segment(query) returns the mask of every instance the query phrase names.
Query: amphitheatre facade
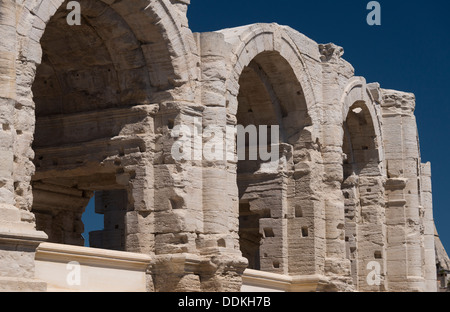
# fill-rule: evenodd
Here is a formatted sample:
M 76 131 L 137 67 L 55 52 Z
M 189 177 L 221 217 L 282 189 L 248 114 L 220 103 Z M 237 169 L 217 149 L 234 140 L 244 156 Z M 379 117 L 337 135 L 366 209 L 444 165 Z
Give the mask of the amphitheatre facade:
M 205 33 L 192 33 L 186 15 L 190 0 L 81 0 L 81 25 L 68 25 L 67 0 L 5 0 L 0 3 L 0 215 L 0 290 L 47 290 L 50 284 L 36 274 L 44 265 L 36 263 L 43 255 L 77 253 L 80 263 L 90 252 L 75 252 L 75 246 L 84 246 L 82 214 L 95 193 L 96 211 L 105 216 L 105 230 L 91 233 L 91 246 L 102 250 L 121 253 L 121 261 L 131 262 L 126 253 L 143 255 L 146 291 L 240 291 L 245 281 L 254 288 L 258 280 L 278 281 L 290 290 L 325 291 L 436 291 L 436 239 L 433 215 L 430 164 L 421 162 L 413 94 L 383 88 L 354 75 L 353 66 L 343 59 L 343 49 L 333 44 L 318 44 L 292 28 L 275 24 L 257 24 Z M 174 135 L 179 126 L 203 130 L 213 127 L 224 130 L 239 125 L 279 129 L 279 136 L 264 147 L 278 152 L 275 162 L 227 157 L 180 159 L 173 157 L 173 146 L 182 139 L 199 140 L 192 134 Z M 204 135 L 190 152 L 196 153 L 211 142 Z M 236 154 L 235 135 L 222 153 Z

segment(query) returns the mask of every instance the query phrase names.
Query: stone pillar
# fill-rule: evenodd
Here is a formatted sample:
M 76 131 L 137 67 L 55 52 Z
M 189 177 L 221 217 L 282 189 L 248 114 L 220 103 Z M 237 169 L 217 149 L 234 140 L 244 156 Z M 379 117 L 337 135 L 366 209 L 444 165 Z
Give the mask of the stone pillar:
M 129 164 L 125 164 L 124 171 L 116 180 L 127 188 L 128 201 L 128 207 L 126 207 L 125 220 L 125 250 L 131 252 L 137 252 L 152 255 L 154 254 L 155 241 L 154 222 L 154 183 L 154 170 L 152 162 L 152 157 L 153 149 L 147 146 L 148 152 L 142 154 L 142 159 L 134 160 Z
M 424 264 L 423 268 L 425 281 L 425 291 L 430 292 L 436 292 L 437 290 L 436 262 L 435 241 L 435 227 L 433 213 L 432 194 L 431 171 L 431 166 L 430 162 L 425 164 L 421 164 L 421 179 L 420 183 L 421 187 L 421 196 L 423 211 L 422 221 L 424 233 L 424 246 L 423 251 L 424 259 Z
M 194 130 L 196 118 L 201 118 L 202 108 L 192 103 L 176 101 L 160 104 L 160 109 L 155 118 L 155 130 L 156 138 L 153 170 L 154 180 L 154 207 L 148 212 L 153 215 L 155 240 L 154 251 L 155 255 L 152 270 L 155 291 L 176 291 L 181 289 L 176 285 L 187 278 L 191 281 L 196 281 L 196 285 L 192 284 L 190 289 L 200 289 L 200 268 L 194 264 L 203 263 L 198 254 L 197 247 L 198 235 L 203 232 L 202 189 L 202 172 L 201 163 L 193 160 L 192 143 L 194 139 Z M 175 155 L 174 149 L 185 156 Z M 176 263 L 176 269 L 171 269 Z
M 236 170 L 234 125 L 230 124 L 230 119 L 227 115 L 226 88 L 226 79 L 228 75 L 231 53 L 231 48 L 224 40 L 223 34 L 215 33 L 203 33 L 198 35 L 197 42 L 200 50 L 201 66 L 201 102 L 203 107 L 202 122 L 203 141 L 202 176 L 203 233 L 200 237 L 200 244 L 201 253 L 212 259 L 217 269 L 211 279 L 216 281 L 215 284 L 211 283 L 209 287 L 215 286 L 208 290 L 227 291 L 240 291 L 241 276 L 247 264 L 247 260 L 243 258 L 239 249 L 238 232 L 239 223 L 238 196 L 236 184 Z
M 111 191 L 98 191 L 95 195 L 95 212 L 104 215 L 104 229 L 100 231 L 89 232 L 89 242 L 91 247 L 122 251 L 125 251 L 125 224 L 124 220 L 127 209 L 127 204 L 128 198 L 126 190 L 115 190 Z
M 385 216 L 384 209 L 385 205 L 384 196 L 384 184 L 385 178 L 381 176 L 374 171 L 373 176 L 360 175 L 359 179 L 359 183 L 358 187 L 359 191 L 360 213 L 357 233 L 358 245 L 358 291 L 386 291 L 386 243 Z M 368 284 L 367 279 L 371 262 L 377 262 L 380 266 L 380 282 L 373 285 Z M 372 170 L 378 170 L 373 167 Z
M 412 94 L 389 90 L 382 90 L 382 110 L 383 122 L 382 126 L 388 179 L 386 185 L 387 204 L 386 209 L 387 245 L 387 266 L 389 291 L 423 291 L 425 287 L 422 271 L 422 256 L 421 252 L 422 240 L 420 232 L 420 196 L 419 192 L 420 174 L 420 159 L 416 123 L 414 114 L 415 104 L 415 98 Z
M 324 271 L 326 244 L 325 234 L 326 236 L 324 203 L 321 196 L 322 178 L 321 156 L 319 150 L 299 148 L 294 151 L 294 171 L 291 183 L 293 185 L 288 186 L 288 247 L 288 253 L 289 275 L 323 275 Z M 311 144 L 317 148 L 316 144 Z
M 0 130 L 0 209 L 1 213 L 0 224 L 3 227 L 8 227 L 8 223 L 20 221 L 20 212 L 15 206 L 14 181 L 13 173 L 14 167 L 14 149 L 15 131 L 14 127 L 16 95 L 16 84 L 15 80 L 16 74 L 15 70 L 16 36 L 15 1 L 3 1 L 0 5 L 0 30 L 2 33 L 2 43 L 0 47 L 1 58 L 0 59 Z
M 326 247 L 325 274 L 331 277 L 333 286 L 337 289 L 342 289 L 347 288 L 350 281 L 350 261 L 346 259 L 345 242 L 345 215 L 344 198 L 342 193 L 341 186 L 343 179 L 343 154 L 342 145 L 344 134 L 342 124 L 339 123 L 342 118 L 342 111 L 338 104 L 342 93 L 338 82 L 340 59 L 343 53 L 342 48 L 336 46 L 332 44 L 319 46 L 322 56 L 323 88 L 323 102 L 322 110 L 327 112 L 327 120 L 324 120 L 322 126 L 322 154 L 324 166 L 324 185 L 325 213 Z
M 16 79 L 16 56 L 17 50 L 16 41 L 16 1 L 8 0 L 0 2 L 0 31 L 2 35 L 2 40 L 0 44 L 0 174 L 0 290 L 5 291 L 9 290 L 16 291 L 41 291 L 46 290 L 46 284 L 34 279 L 34 255 L 36 247 L 48 237 L 44 233 L 35 230 L 34 219 L 29 210 L 32 204 L 27 201 L 22 201 L 23 195 L 30 199 L 31 188 L 25 186 L 31 178 L 30 170 L 34 169 L 29 160 L 24 163 L 19 161 L 31 156 L 29 152 L 30 147 L 19 142 L 19 136 L 26 136 L 31 143 L 29 129 L 22 128 L 18 122 L 16 114 L 21 113 L 16 111 L 21 109 L 22 104 L 17 104 Z M 28 180 L 23 177 L 21 173 L 28 175 Z M 18 151 L 18 147 L 24 148 Z

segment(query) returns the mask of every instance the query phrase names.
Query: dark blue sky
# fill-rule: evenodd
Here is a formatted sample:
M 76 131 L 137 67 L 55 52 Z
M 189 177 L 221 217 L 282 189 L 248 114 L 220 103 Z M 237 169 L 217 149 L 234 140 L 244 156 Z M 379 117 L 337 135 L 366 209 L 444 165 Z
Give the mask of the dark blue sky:
M 260 22 L 274 22 L 292 27 L 320 44 L 332 42 L 344 48 L 344 58 L 354 66 L 357 75 L 365 77 L 368 82 L 379 82 L 382 88 L 398 90 L 415 93 L 417 100 L 416 113 L 421 144 L 422 162 L 432 162 L 434 214 L 439 233 L 445 246 L 450 252 L 450 211 L 448 204 L 450 169 L 448 158 L 450 151 L 450 102 L 447 94 L 450 90 L 450 24 L 450 3 L 446 1 L 405 1 L 391 0 L 379 1 L 381 8 L 381 26 L 370 26 L 365 22 L 369 12 L 366 7 L 370 0 L 327 0 L 317 1 L 283 0 L 272 1 L 264 0 L 191 0 L 188 13 L 189 23 L 193 32 L 211 31 Z
M 327 0 L 317 1 L 283 0 L 272 1 L 264 0 L 191 0 L 188 13 L 189 23 L 193 32 L 204 32 L 245 25 L 259 22 L 276 23 L 290 26 L 319 43 L 327 43 L 332 42 L 343 47 L 345 51 L 344 58 L 354 66 L 357 75 L 365 77 L 368 82 L 379 82 L 382 88 L 413 92 L 417 99 L 416 116 L 417 116 L 423 162 L 432 161 L 434 213 L 436 223 L 444 244 L 450 252 L 450 210 L 448 204 L 450 168 L 447 158 L 450 152 L 450 102 L 447 95 L 450 78 L 450 27 L 448 23 L 450 19 L 450 3 L 446 1 L 401 1 L 395 0 L 381 1 L 381 26 L 369 26 L 366 22 L 368 0 Z M 86 224 L 88 230 L 90 225 Z

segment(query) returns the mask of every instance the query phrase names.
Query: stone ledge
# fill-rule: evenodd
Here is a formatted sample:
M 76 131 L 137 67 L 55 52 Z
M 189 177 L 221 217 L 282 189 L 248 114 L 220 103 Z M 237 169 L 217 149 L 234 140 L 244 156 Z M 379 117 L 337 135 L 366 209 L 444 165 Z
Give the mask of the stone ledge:
M 149 255 L 134 253 L 86 247 L 49 243 L 41 243 L 36 251 L 36 261 L 40 261 L 63 262 L 67 263 L 73 261 L 79 262 L 83 265 L 108 267 L 109 268 L 116 268 L 136 270 L 140 270 L 145 271 L 148 267 L 151 261 L 151 257 Z
M 9 244 L 24 245 L 32 245 L 36 246 L 48 239 L 48 236 L 44 232 L 38 231 L 30 231 L 29 229 L 25 229 L 22 231 L 18 226 L 14 232 L 6 229 L 2 229 L 0 223 L 0 245 L 5 243 Z
M 328 278 L 324 276 L 318 275 L 290 276 L 254 270 L 248 269 L 244 271 L 242 291 L 244 292 L 249 291 L 261 291 L 296 292 L 313 292 L 317 291 L 320 285 L 328 282 Z

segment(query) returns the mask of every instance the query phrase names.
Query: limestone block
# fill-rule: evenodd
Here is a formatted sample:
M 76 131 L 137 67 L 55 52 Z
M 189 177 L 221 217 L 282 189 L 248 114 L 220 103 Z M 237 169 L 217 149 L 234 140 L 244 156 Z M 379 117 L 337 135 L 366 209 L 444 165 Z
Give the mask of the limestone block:
M 28 39 L 22 39 L 22 44 L 25 48 L 23 49 L 22 54 L 23 58 L 29 62 L 32 62 L 36 64 L 40 64 L 41 63 L 42 55 L 42 51 L 41 47 L 39 43 L 27 38 Z
M 33 13 L 38 17 L 45 23 L 47 23 L 50 18 L 55 12 L 58 8 L 60 6 L 61 2 L 60 0 L 51 0 L 45 3 L 41 3 L 38 7 L 32 8 L 34 9 L 30 11 Z
M 0 19 L 0 25 L 6 25 L 13 26 L 15 23 L 15 12 L 16 8 L 15 3 L 14 1 L 3 1 L 0 5 L 0 10 L 2 13 L 2 15 Z

